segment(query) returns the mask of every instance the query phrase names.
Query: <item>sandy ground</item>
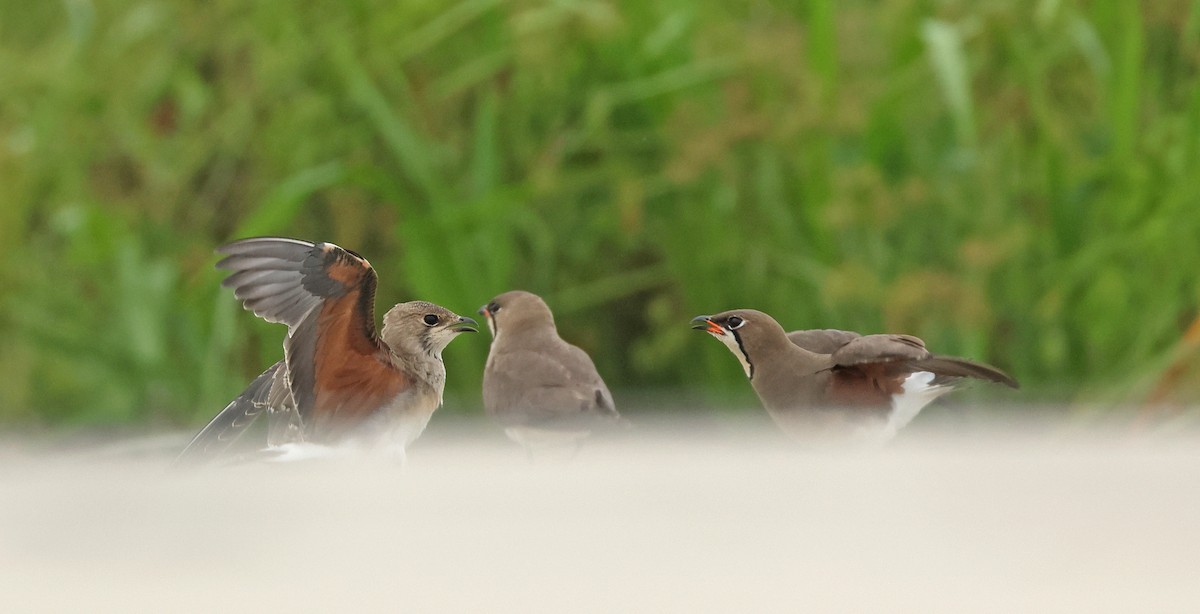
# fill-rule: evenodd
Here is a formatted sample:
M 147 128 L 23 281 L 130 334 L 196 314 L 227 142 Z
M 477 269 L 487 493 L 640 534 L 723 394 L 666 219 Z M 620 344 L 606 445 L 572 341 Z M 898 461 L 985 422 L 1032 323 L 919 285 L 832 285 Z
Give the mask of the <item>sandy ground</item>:
M 404 467 L 354 460 L 273 465 L 254 463 L 181 474 L 165 469 L 185 435 L 65 450 L 12 444 L 0 451 L 0 612 L 218 612 L 280 610 L 307 612 L 793 612 L 1200 612 L 1200 432 L 1139 435 L 1060 428 L 1046 433 L 914 429 L 883 451 L 800 450 L 765 430 L 727 428 L 691 433 L 661 429 L 587 447 L 570 463 L 533 464 L 494 433 L 444 432 L 417 443 Z

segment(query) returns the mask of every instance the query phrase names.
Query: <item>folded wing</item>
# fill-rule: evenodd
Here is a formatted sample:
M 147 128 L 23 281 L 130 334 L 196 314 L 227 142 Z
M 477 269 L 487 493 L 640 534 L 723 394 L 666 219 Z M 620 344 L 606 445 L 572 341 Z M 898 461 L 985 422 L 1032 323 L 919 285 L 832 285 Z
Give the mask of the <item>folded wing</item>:
M 790 332 L 787 336 L 792 343 L 806 350 L 820 354 L 831 354 L 854 339 L 861 337 L 858 333 L 833 329 L 817 329 L 813 330 L 802 330 Z
M 862 336 L 848 340 L 844 345 L 831 353 L 836 364 L 842 367 L 865 367 L 869 365 L 887 366 L 887 371 L 894 373 L 899 369 L 903 372 L 927 371 L 937 376 L 930 384 L 937 385 L 951 383 L 954 379 L 963 378 L 981 379 L 1017 388 L 1018 384 L 1014 378 L 994 367 L 962 358 L 931 354 L 921 339 L 908 335 L 895 335 L 882 334 Z
M 497 421 L 506 426 L 533 426 L 550 429 L 585 429 L 620 419 L 611 395 L 588 355 L 578 348 L 569 345 L 553 353 L 520 350 L 509 353 L 496 364 L 505 365 L 488 373 L 489 389 L 485 404 Z

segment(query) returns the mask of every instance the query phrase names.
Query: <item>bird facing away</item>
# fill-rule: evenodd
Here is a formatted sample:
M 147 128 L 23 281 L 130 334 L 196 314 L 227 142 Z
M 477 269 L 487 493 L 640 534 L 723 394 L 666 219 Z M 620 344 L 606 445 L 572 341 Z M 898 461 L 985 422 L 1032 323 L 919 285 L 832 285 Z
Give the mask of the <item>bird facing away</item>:
M 511 291 L 499 295 L 478 311 L 486 320 L 493 337 L 483 377 L 483 398 L 485 411 L 503 427 L 508 437 L 523 445 L 532 459 L 536 450 L 570 447 L 572 451 L 595 429 L 623 425 L 610 393 L 590 358 L 584 351 L 560 338 L 550 309 L 540 297 L 525 291 Z
M 762 404 L 779 427 L 793 437 L 802 439 L 830 435 L 849 435 L 879 440 L 890 438 L 930 402 L 953 389 L 963 378 L 983 379 L 1015 388 L 1019 386 L 1012 377 L 993 367 L 960 358 L 930 354 L 920 338 L 899 334 L 862 335 L 841 330 L 806 330 L 787 333 L 771 316 L 756 310 L 740 309 L 709 316 L 698 316 L 692 320 L 692 328 L 705 331 L 724 343 L 740 362 Z
M 251 238 L 225 245 L 216 251 L 226 256 L 216 266 L 232 272 L 221 284 L 232 289 L 247 310 L 268 321 L 288 325 L 283 360 L 271 366 L 198 433 L 178 459 L 184 462 L 208 461 L 222 454 L 265 411 L 269 414 L 268 439 L 269 446 L 308 443 L 324 445 L 347 444 L 382 448 L 402 458 L 405 447 L 420 435 L 435 409 L 441 404 L 446 374 L 440 352 L 461 332 L 476 332 L 476 322 L 432 303 L 416 301 L 397 304 L 384 315 L 382 332 L 376 330 L 373 305 L 378 276 L 365 258 L 331 243 L 315 243 L 287 238 Z

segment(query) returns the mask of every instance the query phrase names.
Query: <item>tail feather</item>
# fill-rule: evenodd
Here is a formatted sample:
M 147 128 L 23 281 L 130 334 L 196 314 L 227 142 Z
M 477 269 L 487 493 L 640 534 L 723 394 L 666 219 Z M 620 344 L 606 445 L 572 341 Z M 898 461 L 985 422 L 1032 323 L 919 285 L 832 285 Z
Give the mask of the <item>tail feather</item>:
M 962 377 L 980 379 L 1005 385 L 1014 388 L 1019 388 L 1019 384 L 1014 378 L 1000 370 L 991 366 L 956 357 L 935 355 L 924 359 L 918 360 L 911 363 L 919 369 L 931 372 L 938 376 L 957 378 Z M 935 380 L 934 384 L 940 383 Z
M 236 398 L 232 401 L 196 435 L 175 460 L 175 465 L 202 464 L 220 456 L 230 448 L 237 440 L 271 404 L 271 393 L 277 374 L 283 367 L 282 361 L 274 364 L 260 375 Z

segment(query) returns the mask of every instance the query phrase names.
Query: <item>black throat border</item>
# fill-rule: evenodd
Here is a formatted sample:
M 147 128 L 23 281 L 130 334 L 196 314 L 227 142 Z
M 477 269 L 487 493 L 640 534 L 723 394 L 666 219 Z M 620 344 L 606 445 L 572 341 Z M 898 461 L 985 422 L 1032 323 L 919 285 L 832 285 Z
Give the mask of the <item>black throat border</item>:
M 755 366 L 745 349 L 743 341 L 739 334 L 734 329 L 729 329 L 729 331 L 733 336 L 744 359 L 749 366 L 749 371 L 750 371 L 748 379 L 752 380 L 755 373 Z

